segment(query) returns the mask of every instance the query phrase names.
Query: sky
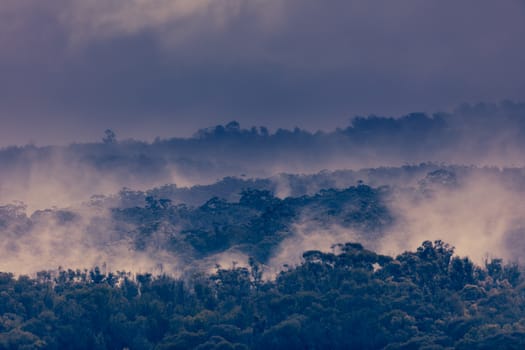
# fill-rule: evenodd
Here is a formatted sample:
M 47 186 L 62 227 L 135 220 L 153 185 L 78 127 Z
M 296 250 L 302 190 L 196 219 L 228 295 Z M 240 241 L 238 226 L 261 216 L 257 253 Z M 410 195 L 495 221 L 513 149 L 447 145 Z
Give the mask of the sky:
M 525 0 L 329 0 L 1 0 L 0 8 L 0 147 L 33 143 L 41 145 L 101 140 L 107 127 L 113 129 L 119 137 L 151 140 L 155 137 L 188 136 L 198 129 L 235 120 L 244 126 L 265 125 L 272 129 L 298 126 L 310 130 L 345 127 L 355 115 L 399 116 L 412 112 L 450 111 L 462 103 L 497 102 L 505 99 L 525 101 L 525 44 Z

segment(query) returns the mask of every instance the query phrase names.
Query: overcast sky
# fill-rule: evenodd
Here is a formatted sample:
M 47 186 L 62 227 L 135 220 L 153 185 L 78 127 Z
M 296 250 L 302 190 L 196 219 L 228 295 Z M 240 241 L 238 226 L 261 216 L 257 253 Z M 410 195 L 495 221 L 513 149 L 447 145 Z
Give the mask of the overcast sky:
M 416 111 L 431 112 L 451 110 L 460 103 L 497 102 L 504 99 L 525 101 L 525 0 L 513 0 L 246 0 L 0 0 L 0 145 L 34 143 L 41 145 L 101 139 L 106 128 L 113 128 L 119 137 L 150 140 L 157 135 L 162 137 L 191 135 L 196 129 L 237 119 L 243 126 L 266 125 L 272 128 L 297 126 L 309 129 L 330 129 L 336 126 L 346 126 L 351 116 L 372 114 L 396 116 Z

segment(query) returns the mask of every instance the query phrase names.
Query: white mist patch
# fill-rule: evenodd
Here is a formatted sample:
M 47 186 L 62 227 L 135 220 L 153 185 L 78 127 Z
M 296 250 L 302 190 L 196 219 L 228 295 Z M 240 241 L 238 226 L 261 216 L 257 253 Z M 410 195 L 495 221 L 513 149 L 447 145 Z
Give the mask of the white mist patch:
M 2 169 L 0 173 L 0 203 L 4 204 L 19 201 L 25 203 L 29 212 L 56 207 L 67 207 L 78 204 L 88 199 L 91 195 L 99 193 L 109 193 L 116 192 L 123 186 L 109 176 L 103 176 L 92 167 L 78 160 L 69 158 L 59 151 L 49 151 L 41 160 L 38 154 L 29 153 L 13 167 Z
M 170 177 L 168 183 L 171 184 L 175 184 L 179 187 L 191 187 L 197 185 L 197 184 L 202 185 L 206 184 L 206 182 L 204 181 L 200 181 L 196 182 L 195 179 L 191 179 L 189 178 L 191 177 L 182 175 L 175 166 L 171 166 L 170 171 Z M 207 182 L 212 183 L 212 180 Z
M 435 189 L 423 196 L 396 194 L 391 203 L 391 208 L 398 223 L 390 232 L 386 232 L 378 245 L 379 253 L 392 255 L 417 248 L 425 240 L 442 240 L 454 246 L 458 255 L 467 256 L 477 263 L 482 263 L 487 256 L 498 257 L 513 261 L 519 260 L 519 256 L 512 246 L 518 244 L 525 249 L 521 242 L 525 236 L 523 229 L 525 225 L 525 199 L 522 192 L 514 190 L 491 176 L 477 176 L 471 175 L 457 187 Z
M 101 151 L 91 156 L 97 155 L 99 164 L 79 154 L 58 148 L 54 149 L 45 149 L 25 150 L 21 156 L 13 160 L 11 167 L 0 167 L 0 205 L 19 201 L 25 203 L 29 214 L 40 209 L 75 207 L 87 201 L 94 195 L 110 195 L 116 193 L 123 188 L 132 188 L 136 190 L 145 190 L 168 183 L 174 183 L 180 186 L 192 186 L 197 184 L 194 178 L 182 175 L 175 165 L 171 165 L 146 173 L 142 170 L 136 169 L 136 165 L 126 164 L 123 159 L 124 165 L 115 160 L 113 164 L 103 166 L 105 157 Z M 110 154 L 106 156 L 111 161 L 115 156 Z
M 129 238 L 123 236 L 112 228 L 109 212 L 83 207 L 72 210 L 55 211 L 47 210 L 34 213 L 30 220 L 18 208 L 18 212 L 10 213 L 11 217 L 0 231 L 2 238 L 0 245 L 0 271 L 6 271 L 18 274 L 31 274 L 44 270 L 56 270 L 59 266 L 68 269 L 90 269 L 96 266 L 105 267 L 106 271 L 123 271 L 135 273 L 166 273 L 176 276 L 180 275 L 178 259 L 168 252 L 163 250 L 149 250 L 141 251 L 134 249 L 133 244 Z
M 285 174 L 281 174 L 271 177 L 271 178 L 275 184 L 275 196 L 281 199 L 285 199 L 291 195 L 292 191 L 289 180 L 288 179 Z
M 293 235 L 282 242 L 276 250 L 274 256 L 269 260 L 265 275 L 266 278 L 271 278 L 288 266 L 290 267 L 298 265 L 302 262 L 302 255 L 305 251 L 312 250 L 317 250 L 325 252 L 334 252 L 334 246 L 340 243 L 355 242 L 363 242 L 364 237 L 355 231 L 335 225 L 327 227 L 321 227 L 318 223 L 306 221 L 303 221 L 294 225 L 292 229 Z

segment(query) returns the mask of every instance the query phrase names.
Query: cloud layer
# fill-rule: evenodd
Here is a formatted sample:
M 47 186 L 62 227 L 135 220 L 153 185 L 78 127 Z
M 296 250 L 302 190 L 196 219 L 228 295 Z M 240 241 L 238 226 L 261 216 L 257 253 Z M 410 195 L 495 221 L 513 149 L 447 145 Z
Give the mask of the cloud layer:
M 116 128 L 122 136 L 151 139 L 156 136 L 187 135 L 197 128 L 234 119 L 247 124 L 265 124 L 272 128 L 300 126 L 312 129 L 330 129 L 357 114 L 401 115 L 413 111 L 449 110 L 460 102 L 498 101 L 507 98 L 522 101 L 525 82 L 521 67 L 525 57 L 525 49 L 521 43 L 525 25 L 525 4 L 521 1 L 425 1 L 332 1 L 328 4 L 310 0 L 249 1 L 245 0 L 218 1 L 202 0 L 151 1 L 135 0 L 48 0 L 5 0 L 0 5 L 0 117 L 3 123 L 0 135 L 2 145 L 32 142 L 51 144 L 96 139 L 106 127 Z

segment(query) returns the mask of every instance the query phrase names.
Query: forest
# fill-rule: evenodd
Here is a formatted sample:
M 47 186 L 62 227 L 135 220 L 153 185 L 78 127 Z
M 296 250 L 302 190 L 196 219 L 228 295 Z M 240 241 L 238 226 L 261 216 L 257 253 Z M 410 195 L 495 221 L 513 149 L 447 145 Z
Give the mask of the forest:
M 525 0 L 395 0 L 355 1 L 281 0 L 0 0 L 0 350 L 214 350 L 362 350 L 525 349 L 525 44 Z
M 501 259 L 486 260 L 482 267 L 468 259 L 455 256 L 453 247 L 441 241 L 424 241 L 417 250 L 403 253 L 394 258 L 365 249 L 361 244 L 351 242 L 334 246 L 332 254 L 314 250 L 304 252 L 302 264 L 282 270 L 274 280 L 263 280 L 260 265 L 251 259 L 248 267 L 229 266 L 225 268 L 218 266 L 212 274 L 196 273 L 185 279 L 147 273 L 133 275 L 123 272 L 102 273 L 100 268 L 80 270 L 62 269 L 52 272 L 40 272 L 34 277 L 0 273 L 0 349 L 319 349 L 521 349 L 525 344 L 525 290 L 522 276 L 516 265 L 502 263 Z
M 302 172 L 291 163 L 288 171 L 277 172 L 279 159 L 272 163 L 271 154 L 265 155 L 258 166 L 270 168 L 271 176 L 243 174 L 242 160 L 233 150 L 241 143 L 270 143 L 279 148 L 291 139 L 302 139 L 316 151 L 309 160 L 299 159 L 298 164 L 311 164 L 331 150 L 325 147 L 343 136 L 355 144 L 339 150 L 344 154 L 371 135 L 378 134 L 365 148 L 378 154 L 388 145 L 380 143 L 382 133 L 398 132 L 391 153 L 414 146 L 403 142 L 414 125 L 434 131 L 438 128 L 449 135 L 459 135 L 450 128 L 450 116 L 411 115 L 398 120 L 375 117 L 354 119 L 351 127 L 328 134 L 281 131 L 272 134 L 264 129 L 244 130 L 235 123 L 204 130 L 189 139 L 157 140 L 151 144 L 117 140 L 109 130 L 103 142 L 52 148 L 29 147 L 0 149 L 0 158 L 14 166 L 0 174 L 0 349 L 522 349 L 525 345 L 525 281 L 522 274 L 525 226 L 522 210 L 525 187 L 525 168 L 517 166 L 456 165 L 439 162 L 408 163 L 397 166 L 329 169 Z M 191 168 L 217 180 L 185 183 L 178 170 Z M 210 148 L 225 156 L 216 162 L 224 171 L 194 162 L 213 158 Z M 180 159 L 185 147 L 195 151 Z M 296 141 L 286 152 L 298 152 Z M 426 144 L 437 155 L 441 149 Z
M 489 254 L 477 261 L 456 252 L 451 242 L 421 239 L 418 249 L 407 249 L 395 254 L 385 254 L 385 244 L 398 225 L 406 225 L 393 202 L 408 198 L 420 207 L 442 195 L 453 201 L 453 193 L 473 194 L 464 188 L 471 179 L 487 177 L 495 188 L 499 182 L 517 192 L 525 182 L 522 170 L 439 165 L 428 163 L 415 166 L 348 171 L 325 172 L 309 175 L 281 174 L 279 178 L 248 179 L 229 177 L 216 183 L 185 188 L 168 185 L 144 191 L 125 189 L 114 195 L 93 197 L 79 207 L 41 209 L 28 216 L 23 204 L 0 206 L 0 224 L 3 234 L 1 263 L 15 260 L 30 263 L 26 250 L 33 252 L 38 270 L 5 271 L 0 274 L 0 349 L 521 349 L 525 344 L 525 285 L 520 263 L 510 246 L 520 246 L 510 229 L 506 260 Z M 148 256 L 155 268 L 121 269 L 113 255 L 134 252 L 128 259 Z M 284 178 L 287 184 L 286 196 L 276 196 Z M 67 253 L 80 254 L 81 264 Z M 120 244 L 126 249 L 117 251 L 110 248 Z M 90 260 L 93 250 L 100 252 Z

